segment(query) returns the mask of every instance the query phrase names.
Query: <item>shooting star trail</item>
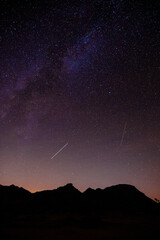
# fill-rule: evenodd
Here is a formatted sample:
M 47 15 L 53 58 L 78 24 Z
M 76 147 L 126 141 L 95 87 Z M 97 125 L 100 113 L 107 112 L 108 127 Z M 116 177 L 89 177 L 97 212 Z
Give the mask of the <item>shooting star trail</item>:
M 124 125 L 124 126 L 121 138 L 120 145 L 121 146 L 122 146 L 124 138 L 125 132 L 126 134 L 127 121 L 126 121 Z
M 51 158 L 52 159 L 60 153 L 68 144 L 67 142 L 59 151 L 54 154 Z

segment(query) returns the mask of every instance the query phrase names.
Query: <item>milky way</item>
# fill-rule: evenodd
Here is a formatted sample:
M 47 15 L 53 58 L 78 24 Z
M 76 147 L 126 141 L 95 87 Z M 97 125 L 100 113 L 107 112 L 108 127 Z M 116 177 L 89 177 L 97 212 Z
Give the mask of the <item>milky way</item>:
M 160 41 L 160 25 L 159 21 L 160 7 L 159 1 L 115 1 L 104 1 L 100 0 L 88 1 L 30 1 L 5 1 L 1 0 L 0 63 L 0 122 L 1 126 L 0 135 L 0 180 L 2 184 L 13 184 L 25 187 L 32 191 L 43 189 L 50 189 L 71 182 L 80 189 L 83 190 L 88 187 L 104 187 L 119 183 L 131 183 L 153 198 L 159 196 L 160 158 L 160 100 L 159 96 L 160 84 L 159 78 L 160 74 Z M 61 148 L 66 142 L 70 143 L 68 147 L 51 162 L 50 157 Z M 127 125 L 122 145 L 120 144 L 125 121 Z

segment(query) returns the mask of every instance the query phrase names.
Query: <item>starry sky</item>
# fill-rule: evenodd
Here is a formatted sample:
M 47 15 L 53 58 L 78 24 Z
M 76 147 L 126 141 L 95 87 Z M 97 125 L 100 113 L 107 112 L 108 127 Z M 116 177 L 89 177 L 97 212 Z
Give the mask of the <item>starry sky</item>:
M 158 17 L 160 13 L 160 2 L 152 0 L 141 1 L 127 0 L 90 0 L 86 1 L 60 0 L 33 0 L 0 0 L 0 9 L 0 183 L 4 185 L 14 184 L 25 188 L 33 192 L 45 189 L 53 189 L 70 182 L 82 192 L 88 187 L 101 188 L 121 183 L 132 184 L 151 198 L 160 198 L 160 22 Z M 65 146 L 57 155 L 53 157 L 63 146 Z

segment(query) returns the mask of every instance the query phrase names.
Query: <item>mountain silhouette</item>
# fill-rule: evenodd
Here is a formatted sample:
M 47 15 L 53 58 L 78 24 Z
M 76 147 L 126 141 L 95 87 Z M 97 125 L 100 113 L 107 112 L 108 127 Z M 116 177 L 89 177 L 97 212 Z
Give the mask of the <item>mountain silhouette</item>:
M 102 240 L 107 239 L 119 240 L 126 239 L 153 239 L 159 234 L 160 212 L 160 205 L 145 195 L 132 185 L 122 184 L 109 187 L 102 189 L 95 189 L 89 188 L 85 191 L 81 192 L 70 183 L 57 189 L 40 191 L 41 192 L 32 193 L 22 188 L 13 185 L 9 186 L 4 186 L 0 185 L 0 209 L 2 224 L 2 239 L 22 239 L 26 240 L 31 239 L 56 239 L 60 240 L 65 239 L 75 239 L 79 240 L 86 239 Z
M 159 204 L 158 204 L 141 192 L 138 189 L 131 185 L 123 184 L 113 186 L 102 189 L 98 188 L 96 190 L 89 188 L 82 193 L 77 189 L 70 183 L 66 185 L 53 190 L 46 190 L 34 193 L 31 193 L 23 188 L 18 187 L 13 185 L 9 186 L 4 186 L 0 185 L 0 194 L 1 198 L 0 203 L 2 207 L 1 211 L 19 213 L 34 212 L 61 213 L 70 212 L 83 213 L 106 214 L 109 212 L 137 213 L 140 212 L 154 213 L 159 211 Z
M 90 188 L 86 190 L 83 194 L 86 202 L 87 202 L 86 206 L 91 209 L 96 209 L 96 211 L 105 212 L 111 211 L 136 212 L 149 212 L 156 211 L 157 207 L 157 206 L 154 201 L 138 190 L 138 189 L 131 185 L 123 184 L 119 184 L 121 185 L 117 185 L 105 188 L 104 190 L 100 189 L 98 189 L 94 190 Z
M 17 196 L 21 198 L 22 197 L 27 196 L 31 194 L 29 191 L 24 189 L 24 188 L 16 186 L 12 184 L 13 185 L 7 186 L 0 185 L 0 194 L 2 194 L 2 195 L 7 197 L 10 198 L 10 197 L 13 198 L 17 197 Z
M 19 214 L 19 213 L 28 211 L 29 207 L 28 202 L 31 201 L 32 195 L 30 192 L 21 187 L 15 186 L 16 185 L 6 186 L 0 185 L 0 210 L 4 217 L 12 214 Z
M 70 211 L 72 212 L 77 210 L 77 206 L 76 203 L 78 203 L 80 201 L 82 193 L 77 189 L 70 183 L 66 185 L 53 190 L 48 190 L 34 193 L 33 195 L 32 193 L 33 199 L 33 201 L 38 212 L 40 208 L 40 212 L 42 209 L 48 212 L 50 211 L 53 212 L 63 212 Z

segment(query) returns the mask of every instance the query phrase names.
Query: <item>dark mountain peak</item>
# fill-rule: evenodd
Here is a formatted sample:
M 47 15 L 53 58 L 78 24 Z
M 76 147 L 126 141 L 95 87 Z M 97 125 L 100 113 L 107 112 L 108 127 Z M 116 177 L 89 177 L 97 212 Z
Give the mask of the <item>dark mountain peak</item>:
M 136 187 L 132 185 L 128 184 L 116 184 L 118 185 L 109 186 L 111 187 L 107 187 L 103 190 L 118 190 L 129 191 L 127 190 L 132 191 L 136 191 L 134 190 L 138 191 Z
M 133 199 L 135 200 L 143 198 L 145 196 L 147 198 L 143 193 L 138 190 L 135 186 L 127 184 L 117 184 L 119 185 L 115 185 L 105 188 L 104 190 L 105 194 L 107 194 L 110 198 L 110 196 L 114 196 L 118 198 L 118 199 L 122 199 L 124 201 L 125 199 L 132 200 L 130 199 L 134 200 Z
M 19 187 L 14 185 L 14 184 L 11 184 L 10 187 L 14 188 Z
M 4 209 L 8 209 L 5 211 L 16 211 L 18 208 L 17 213 L 21 208 L 23 212 L 23 207 L 21 206 L 25 204 L 27 200 L 31 199 L 32 195 L 30 192 L 21 187 L 16 186 L 12 184 L 13 185 L 7 186 L 0 186 L 0 197 L 1 195 L 0 201 L 1 207 L 3 204 L 4 208 Z
M 51 190 L 47 190 L 36 192 L 32 195 L 38 196 L 53 197 L 59 196 L 59 194 L 62 195 L 69 195 L 78 194 L 76 193 L 80 194 L 81 192 L 77 189 L 74 187 L 72 183 L 69 183 L 64 186 L 61 186 L 56 189 Z
M 84 191 L 83 194 L 89 194 L 95 192 L 95 190 L 89 187 L 89 188 Z
M 64 186 L 62 186 L 56 189 L 56 190 L 61 192 L 65 192 L 72 193 L 70 192 L 74 193 L 72 192 L 80 193 L 80 191 L 76 188 L 74 187 L 72 183 L 69 183 Z
M 29 191 L 21 187 L 16 186 L 13 184 L 9 186 L 6 186 L 0 185 L 0 191 L 4 193 L 11 192 L 9 193 L 22 194 L 28 194 L 26 195 L 31 194 Z
M 115 193 L 122 192 L 120 193 L 127 192 L 125 193 L 130 192 L 137 191 L 139 192 L 139 190 L 137 190 L 135 186 L 127 184 L 117 184 L 119 185 L 115 185 L 108 187 L 107 187 L 104 189 L 99 188 L 95 189 L 90 188 L 90 187 L 83 192 L 83 194 L 98 194 L 104 192 L 117 192 Z
M 69 183 L 64 186 L 66 188 L 75 188 L 72 183 Z

